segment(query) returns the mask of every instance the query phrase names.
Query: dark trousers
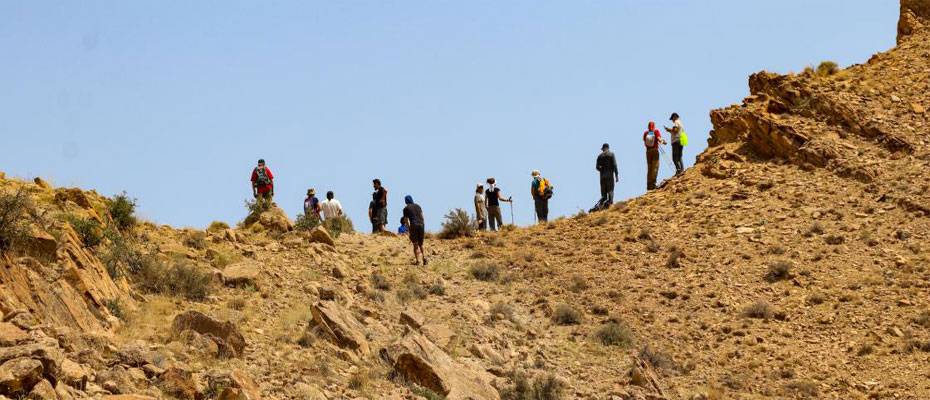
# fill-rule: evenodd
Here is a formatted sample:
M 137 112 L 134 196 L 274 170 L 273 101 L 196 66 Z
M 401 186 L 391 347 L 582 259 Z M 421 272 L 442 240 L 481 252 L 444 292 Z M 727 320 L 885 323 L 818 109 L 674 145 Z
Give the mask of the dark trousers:
M 488 206 L 488 219 L 489 227 L 490 231 L 497 231 L 498 227 L 502 227 L 503 225 L 500 206 Z
M 613 175 L 608 176 L 600 176 L 600 182 L 601 196 L 600 203 L 608 206 L 612 204 L 614 199 L 615 180 Z
M 548 222 L 548 199 L 541 198 L 534 199 L 535 210 L 538 222 Z
M 672 156 L 674 164 L 676 168 L 676 175 L 681 174 L 684 170 L 682 159 L 683 146 L 678 142 L 672 142 Z
M 656 181 L 658 173 L 659 167 L 659 152 L 657 148 L 647 148 L 646 152 L 647 166 L 647 190 L 652 190 L 656 188 Z

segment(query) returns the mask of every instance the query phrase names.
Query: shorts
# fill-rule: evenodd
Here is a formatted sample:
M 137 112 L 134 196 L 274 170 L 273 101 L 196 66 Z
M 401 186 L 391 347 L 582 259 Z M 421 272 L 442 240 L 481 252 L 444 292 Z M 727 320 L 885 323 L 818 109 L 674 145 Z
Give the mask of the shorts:
M 411 225 L 409 229 L 408 235 L 410 240 L 414 245 L 421 246 L 423 245 L 425 238 L 425 226 Z

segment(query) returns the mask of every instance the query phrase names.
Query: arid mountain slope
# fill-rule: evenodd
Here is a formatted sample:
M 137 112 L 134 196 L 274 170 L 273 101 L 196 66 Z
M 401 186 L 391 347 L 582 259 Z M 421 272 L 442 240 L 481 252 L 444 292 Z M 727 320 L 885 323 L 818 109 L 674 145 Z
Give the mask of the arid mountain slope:
M 545 225 L 459 239 L 428 241 L 429 267 L 413 266 L 406 238 L 331 232 L 294 225 L 277 209 L 254 214 L 235 229 L 217 224 L 204 231 L 166 227 L 127 218 L 126 199 L 106 199 L 92 193 L 0 178 L 0 245 L 11 244 L 0 257 L 0 395 L 11 398 L 355 399 L 621 399 L 930 398 L 930 123 L 930 31 L 930 1 L 903 0 L 898 47 L 843 71 L 825 67 L 790 76 L 761 72 L 749 78 L 751 95 L 741 104 L 713 111 L 711 140 L 694 167 L 652 192 L 599 213 L 564 218 Z M 21 203 L 20 230 L 8 229 L 5 204 L 21 189 L 31 203 Z

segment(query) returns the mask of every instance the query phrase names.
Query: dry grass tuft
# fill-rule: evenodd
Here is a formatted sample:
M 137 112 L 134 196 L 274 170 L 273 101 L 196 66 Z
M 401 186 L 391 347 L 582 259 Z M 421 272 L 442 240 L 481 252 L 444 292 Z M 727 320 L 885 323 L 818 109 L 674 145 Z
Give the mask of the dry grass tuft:
M 472 265 L 469 271 L 473 278 L 481 281 L 490 282 L 497 281 L 500 277 L 500 269 L 497 264 L 490 262 L 480 262 Z
M 552 321 L 558 325 L 576 325 L 581 323 L 582 318 L 581 313 L 569 305 L 567 304 L 558 304 L 553 312 Z

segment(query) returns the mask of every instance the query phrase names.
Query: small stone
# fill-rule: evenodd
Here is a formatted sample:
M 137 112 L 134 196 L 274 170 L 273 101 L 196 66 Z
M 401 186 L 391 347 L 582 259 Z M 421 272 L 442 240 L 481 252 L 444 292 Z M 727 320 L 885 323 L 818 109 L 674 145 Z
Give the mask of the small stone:
M 926 108 L 920 104 L 916 103 L 911 103 L 911 108 L 914 113 L 918 114 L 922 114 L 926 113 Z

